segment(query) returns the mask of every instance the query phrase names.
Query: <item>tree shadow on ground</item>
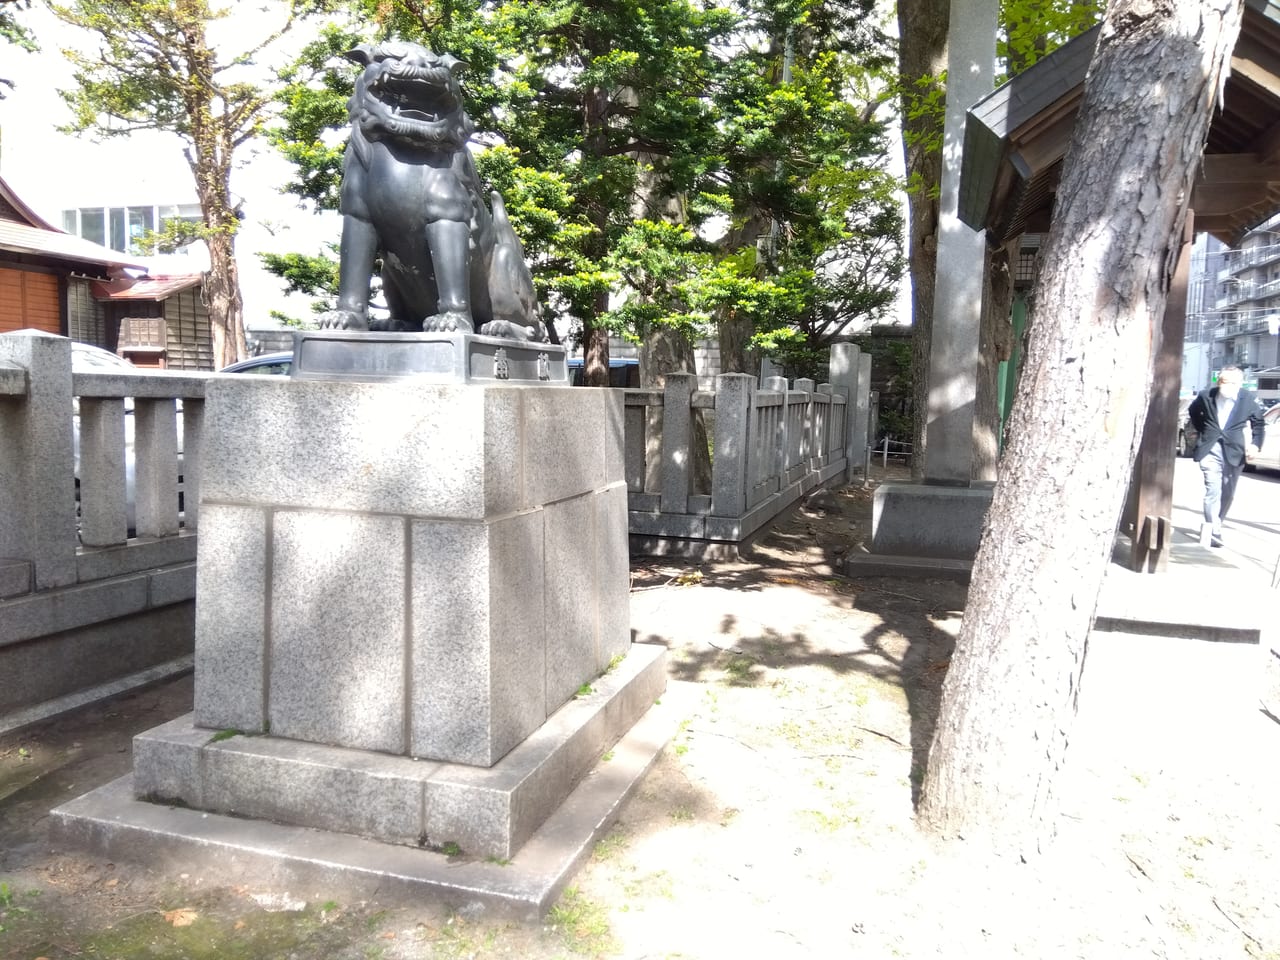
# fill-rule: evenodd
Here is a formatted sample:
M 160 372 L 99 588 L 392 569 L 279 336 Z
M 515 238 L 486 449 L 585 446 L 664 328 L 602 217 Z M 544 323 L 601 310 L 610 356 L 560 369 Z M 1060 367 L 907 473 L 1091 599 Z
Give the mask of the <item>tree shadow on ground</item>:
M 741 620 L 735 612 L 721 613 L 718 632 L 710 637 L 632 636 L 638 642 L 658 643 L 680 651 L 669 666 L 672 679 L 697 683 L 721 682 L 731 687 L 756 685 L 758 667 L 781 672 L 813 665 L 839 676 L 857 673 L 900 687 L 906 699 L 910 725 L 909 749 L 911 754 L 910 782 L 912 806 L 917 804 L 936 723 L 942 687 L 954 645 L 954 634 L 940 624 L 961 616 L 968 587 L 952 580 L 875 577 L 848 578 L 814 573 L 811 569 L 741 568 L 707 565 L 698 568 L 696 579 L 685 579 L 690 590 L 713 587 L 732 592 L 759 590 L 769 584 L 820 593 L 834 608 L 848 610 L 851 635 L 844 642 L 814 641 L 803 631 L 785 631 L 764 624 L 743 636 Z M 885 731 L 863 727 L 864 731 L 900 744 L 900 740 Z

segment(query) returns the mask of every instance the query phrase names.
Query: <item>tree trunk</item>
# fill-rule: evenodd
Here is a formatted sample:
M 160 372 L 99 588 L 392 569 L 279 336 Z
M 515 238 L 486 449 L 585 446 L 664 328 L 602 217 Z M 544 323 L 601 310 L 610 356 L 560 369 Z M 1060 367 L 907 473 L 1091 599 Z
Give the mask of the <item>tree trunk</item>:
M 905 168 L 908 181 L 908 265 L 912 289 L 912 351 L 911 360 L 913 423 L 912 477 L 922 478 L 925 455 L 925 426 L 928 408 L 929 364 L 932 337 L 942 159 L 943 111 L 916 108 L 915 100 L 935 88 L 946 67 L 950 0 L 898 0 L 899 47 L 899 70 L 903 87 L 903 135 Z
M 922 825 L 940 834 L 984 839 L 1002 850 L 1028 855 L 1040 848 L 1053 833 L 1056 778 L 1065 759 L 1097 597 L 1114 543 L 1116 524 L 1146 413 L 1155 337 L 1181 240 L 1193 179 L 1240 21 L 1241 0 L 1171 3 L 1165 0 L 1115 0 L 1108 9 L 1064 167 L 1044 265 L 1037 287 L 1027 363 L 1016 398 L 1002 470 L 975 563 L 963 624 L 945 685 L 919 812 Z
M 760 359 L 756 352 L 749 347 L 751 338 L 754 333 L 754 326 L 749 317 L 735 314 L 722 316 L 718 325 L 718 339 L 721 373 L 746 373 L 758 377 L 760 366 Z
M 214 366 L 215 371 L 248 355 L 243 320 L 243 303 L 238 278 L 238 269 L 234 252 L 234 238 L 227 233 L 212 234 L 207 239 L 210 255 L 210 269 L 204 284 L 205 299 L 208 307 L 213 344 Z
M 592 316 L 583 317 L 584 385 L 603 387 L 609 387 L 609 343 L 608 330 L 599 325 L 600 317 L 608 311 L 609 297 L 608 291 L 601 291 L 595 295 Z M 608 91 L 595 86 L 584 97 L 583 123 L 585 151 L 592 157 L 600 158 L 604 156 L 608 145 L 607 130 L 609 111 Z M 599 265 L 608 252 L 608 210 L 602 198 L 592 197 L 587 200 L 587 215 L 595 231 L 585 244 L 587 256 Z M 589 43 L 590 49 L 598 49 Z
M 683 373 L 696 374 L 696 360 L 692 344 L 680 331 L 667 327 L 659 327 L 648 332 L 643 339 L 640 350 L 641 386 L 649 388 L 661 389 L 665 387 L 665 374 L 670 373 Z M 707 410 L 693 410 L 690 474 L 690 494 L 711 494 L 711 463 L 708 439 Z M 648 423 L 646 435 L 647 463 L 658 464 L 661 460 L 661 410 L 655 410 L 656 416 Z

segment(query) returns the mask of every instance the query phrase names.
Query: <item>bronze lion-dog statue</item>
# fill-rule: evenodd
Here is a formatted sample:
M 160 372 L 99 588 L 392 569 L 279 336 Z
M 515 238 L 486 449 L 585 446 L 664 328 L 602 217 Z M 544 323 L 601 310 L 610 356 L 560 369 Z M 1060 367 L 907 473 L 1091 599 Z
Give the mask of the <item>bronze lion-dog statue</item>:
M 321 327 L 368 331 L 370 285 L 375 259 L 381 258 L 381 279 L 390 318 L 373 326 L 391 330 L 470 333 L 538 341 L 545 339 L 529 269 L 499 193 L 489 192 L 490 210 L 467 144 L 475 125 L 463 110 L 458 77 L 466 65 L 449 54 L 438 55 L 414 42 L 360 44 L 345 55 L 364 67 L 348 105 L 352 128 L 345 156 L 339 207 L 343 216 L 337 308 L 320 316 Z

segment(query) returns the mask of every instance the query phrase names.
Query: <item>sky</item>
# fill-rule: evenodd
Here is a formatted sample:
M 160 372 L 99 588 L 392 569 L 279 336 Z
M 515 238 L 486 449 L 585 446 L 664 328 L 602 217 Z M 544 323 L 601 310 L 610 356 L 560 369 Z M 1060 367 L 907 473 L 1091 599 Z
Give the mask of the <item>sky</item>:
M 8 46 L 3 49 L 3 75 L 16 84 L 0 102 L 0 174 L 23 201 L 55 227 L 62 227 L 61 210 L 83 206 L 197 203 L 194 184 L 178 136 L 146 131 L 95 143 L 89 135 L 70 136 L 55 129 L 69 121 L 71 114 L 56 92 L 72 85 L 71 66 L 59 50 L 75 42 L 76 32 L 37 7 L 23 13 L 23 21 L 33 26 L 41 51 L 32 55 Z M 284 295 L 281 281 L 260 268 L 257 251 L 321 253 L 325 241 L 338 241 L 341 222 L 336 214 L 318 215 L 299 207 L 296 198 L 278 191 L 289 175 L 289 165 L 265 143 L 246 145 L 237 156 L 241 162 L 232 179 L 232 194 L 243 202 L 245 220 L 237 242 L 247 326 L 271 326 L 270 311 L 275 308 L 299 317 L 307 315 L 309 299 Z M 211 32 L 211 39 L 220 50 L 239 51 L 232 43 L 236 36 L 264 36 L 278 19 L 268 4 L 240 2 L 233 17 L 222 23 L 223 38 Z M 297 47 L 301 35 L 289 41 Z

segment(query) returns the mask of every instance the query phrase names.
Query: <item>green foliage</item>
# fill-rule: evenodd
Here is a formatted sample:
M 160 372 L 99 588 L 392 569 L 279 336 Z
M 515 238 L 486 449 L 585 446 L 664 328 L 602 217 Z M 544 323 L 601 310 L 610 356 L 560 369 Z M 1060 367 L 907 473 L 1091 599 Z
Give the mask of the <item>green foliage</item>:
M 174 253 L 194 242 L 204 239 L 207 233 L 202 223 L 175 218 L 164 219 L 159 231 L 146 230 L 134 240 L 140 253 L 146 255 Z
M 288 187 L 323 209 L 336 207 L 349 95 L 357 69 L 339 59 L 357 40 L 399 37 L 451 52 L 470 64 L 464 82 L 465 107 L 477 124 L 476 168 L 501 194 L 531 262 L 545 321 L 574 320 L 586 333 L 606 329 L 636 337 L 661 326 L 701 335 L 726 318 L 749 321 L 759 331 L 798 325 L 812 342 L 822 343 L 849 322 L 873 320 L 889 301 L 900 270 L 900 233 L 893 178 L 885 172 L 889 142 L 878 113 L 890 92 L 883 79 L 892 59 L 890 43 L 876 27 L 871 0 L 736 0 L 714 7 L 690 0 L 553 0 L 398 4 L 365 0 L 347 5 L 348 21 L 328 28 L 282 76 L 281 123 L 271 134 L 298 171 Z M 716 238 L 714 219 L 728 217 L 729 231 Z
M 337 244 L 329 243 L 327 247 L 331 255 L 307 255 L 299 253 L 278 254 L 270 253 L 259 254 L 260 259 L 268 270 L 286 280 L 286 288 L 288 292 L 320 297 L 330 301 L 337 295 L 338 275 Z
M 879 406 L 880 434 L 910 442 L 913 432 L 911 401 L 913 390 L 910 341 L 904 337 L 871 332 L 851 338 L 863 353 L 871 356 L 872 366 L 880 383 L 880 402 Z
M 1021 72 L 1074 37 L 1087 30 L 1100 20 L 1105 8 L 1102 0 L 1002 0 L 1000 11 L 1000 34 L 997 45 L 997 55 L 1005 63 L 1006 78 Z

